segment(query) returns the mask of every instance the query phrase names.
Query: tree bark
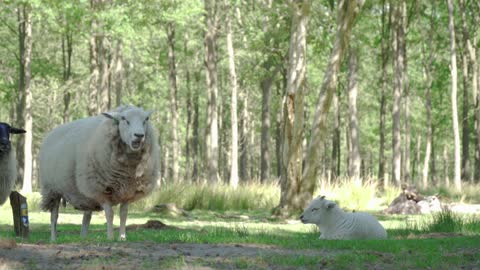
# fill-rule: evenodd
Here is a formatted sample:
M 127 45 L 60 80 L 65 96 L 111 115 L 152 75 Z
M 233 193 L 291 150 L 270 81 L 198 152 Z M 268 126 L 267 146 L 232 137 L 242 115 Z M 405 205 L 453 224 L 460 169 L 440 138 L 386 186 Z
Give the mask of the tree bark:
M 24 122 L 25 124 L 23 128 L 27 131 L 24 136 L 25 140 L 23 151 L 24 151 L 24 168 L 22 192 L 25 193 L 32 193 L 33 157 L 32 151 L 33 141 L 33 121 L 32 100 L 31 77 L 31 67 L 32 47 L 33 43 L 32 36 L 32 7 L 27 4 L 24 4 L 23 9 L 23 17 L 25 25 L 24 42 L 25 48 L 22 61 L 24 69 L 24 87 L 23 92 L 25 96 Z
M 397 186 L 401 186 L 401 128 L 400 117 L 402 82 L 403 62 L 402 55 L 400 52 L 400 47 L 401 25 L 399 18 L 401 18 L 401 10 L 398 5 L 392 5 L 392 9 L 393 9 L 391 21 L 392 21 L 392 31 L 393 67 L 394 73 L 393 96 L 392 119 L 392 171 L 393 181 Z
M 90 77 L 89 88 L 88 109 L 87 107 L 88 115 L 91 116 L 96 115 L 99 110 L 98 103 L 98 91 L 97 87 L 100 73 L 98 64 L 97 59 L 98 59 L 97 52 L 97 47 L 98 23 L 96 18 L 97 8 L 97 4 L 98 0 L 91 0 L 91 9 L 93 16 L 91 23 L 91 36 L 89 41 L 90 57 Z
M 459 192 L 462 188 L 461 183 L 461 164 L 460 143 L 459 128 L 457 106 L 457 75 L 456 56 L 455 33 L 453 6 L 452 0 L 447 0 L 449 15 L 449 22 L 450 44 L 450 52 L 451 62 L 450 66 L 451 76 L 451 91 L 452 113 L 453 122 L 454 144 L 454 160 L 455 164 L 454 171 L 454 181 L 455 187 Z
M 25 17 L 24 6 L 18 6 L 17 9 L 18 34 L 19 48 L 19 77 L 17 98 L 16 107 L 16 126 L 21 127 L 25 127 L 25 112 L 26 104 L 25 81 L 25 58 L 26 22 Z M 17 167 L 18 171 L 17 174 L 16 185 L 20 187 L 24 186 L 23 185 L 25 164 L 25 136 L 20 136 L 17 141 L 16 147 Z
M 71 62 L 73 51 L 73 33 L 68 21 L 64 15 L 64 24 L 65 30 L 64 28 L 65 33 L 62 34 L 62 52 L 63 74 L 63 78 L 65 84 L 70 80 L 71 74 Z M 63 123 L 67 123 L 69 120 L 69 110 L 71 98 L 71 93 L 69 87 L 65 87 L 63 95 L 64 106 L 63 111 Z
M 213 183 L 217 182 L 219 177 L 218 164 L 219 134 L 218 136 L 218 102 L 217 69 L 217 54 L 216 49 L 218 17 L 217 16 L 217 4 L 216 0 L 205 0 L 205 21 L 206 25 L 205 40 L 205 62 L 206 72 L 207 94 L 208 101 L 207 110 L 206 150 L 206 162 L 208 174 L 208 181 Z
M 403 173 L 401 174 L 404 182 L 410 182 L 411 178 L 410 145 L 411 145 L 410 122 L 410 115 L 409 92 L 408 63 L 406 37 L 408 24 L 407 11 L 407 4 L 405 0 L 401 1 L 401 25 L 399 28 L 399 53 L 403 62 L 402 67 L 403 67 L 402 74 L 402 86 L 404 105 L 404 158 L 402 163 L 403 167 Z
M 321 152 L 321 146 L 326 134 L 326 130 L 328 112 L 333 94 L 337 86 L 337 77 L 340 66 L 346 47 L 348 46 L 350 33 L 355 18 L 364 2 L 362 1 L 349 0 L 351 1 L 341 0 L 338 4 L 337 27 L 337 31 L 335 40 L 320 91 L 315 111 L 313 124 L 311 130 L 311 139 L 308 145 L 305 161 L 305 167 L 302 175 L 302 179 L 295 197 L 295 203 L 290 206 L 297 210 L 301 210 L 311 199 L 316 186 L 318 169 L 318 157 Z
M 235 54 L 233 42 L 233 36 L 231 18 L 231 13 L 233 10 L 225 0 L 226 10 L 227 8 L 226 23 L 227 47 L 229 63 L 229 75 L 231 91 L 231 157 L 230 178 L 229 185 L 235 189 L 237 188 L 239 183 L 238 164 L 238 132 L 237 109 L 237 78 L 235 64 Z
M 380 101 L 380 125 L 379 129 L 380 133 L 379 144 L 380 142 L 379 151 L 379 165 L 378 172 L 379 186 L 384 189 L 385 185 L 385 138 L 386 108 L 386 99 L 385 95 L 387 87 L 387 75 L 388 52 L 389 48 L 388 43 L 388 30 L 389 26 L 386 21 L 385 0 L 383 0 L 382 7 L 382 31 L 381 48 L 382 70 L 381 84 Z M 391 18 L 391 16 L 388 17 Z
M 167 22 L 167 38 L 168 52 L 169 74 L 169 92 L 170 106 L 171 136 L 172 143 L 171 146 L 171 181 L 175 183 L 179 181 L 179 168 L 180 142 L 178 136 L 178 120 L 177 89 L 176 61 L 175 56 L 175 26 L 173 22 Z
M 299 205 L 298 196 L 297 192 L 300 188 L 302 175 L 303 153 L 304 123 L 304 91 L 306 76 L 306 39 L 308 18 L 310 7 L 310 1 L 307 0 L 303 1 L 290 1 L 293 16 L 291 27 L 289 51 L 287 83 L 287 89 L 283 108 L 284 112 L 283 149 L 283 153 L 281 183 L 281 194 L 280 203 L 276 210 L 276 214 L 288 215 L 295 211 L 302 209 L 304 205 Z
M 122 103 L 122 93 L 124 85 L 124 78 L 123 57 L 123 43 L 121 39 L 120 38 L 117 42 L 116 50 L 115 55 L 115 62 L 114 79 L 115 87 L 116 107 L 120 106 Z
M 432 45 L 432 38 L 428 37 L 427 31 L 423 31 L 422 34 L 426 39 L 425 42 L 426 45 L 422 47 L 422 54 L 424 57 L 423 63 L 424 77 L 426 83 L 425 104 L 427 120 L 427 125 L 426 146 L 422 172 L 422 183 L 424 188 L 428 187 L 429 174 L 430 170 L 430 163 L 432 163 L 432 168 L 431 178 L 433 178 L 435 167 L 432 144 L 433 144 L 432 108 L 431 101 L 431 92 L 433 80 L 433 76 L 432 72 L 433 68 L 434 52 L 435 51 Z M 432 12 L 430 18 L 430 25 L 429 32 L 434 33 L 435 31 L 435 26 L 434 17 L 436 16 L 435 9 L 435 4 L 433 1 L 432 8 Z
M 463 49 L 462 60 L 463 86 L 463 100 L 462 123 L 462 155 L 461 174 L 461 178 L 465 181 L 469 180 L 471 175 L 470 168 L 469 145 L 469 137 L 470 133 L 469 122 L 470 98 L 468 92 L 468 83 L 470 72 L 472 75 L 472 89 L 473 99 L 475 102 L 475 94 L 477 91 L 477 85 L 476 56 L 473 48 L 471 44 L 471 40 L 467 24 L 467 18 L 466 13 L 465 0 L 459 0 L 461 16 L 462 26 Z M 469 70 L 469 65 L 471 68 L 471 72 Z
M 340 107 L 339 96 L 338 91 L 335 91 L 332 98 L 333 107 L 334 115 L 334 129 L 332 139 L 332 151 L 331 172 L 331 176 L 333 180 L 340 176 L 341 154 L 341 133 L 340 126 L 341 120 Z
M 359 147 L 360 143 L 357 110 L 358 83 L 357 82 L 357 54 L 356 49 L 350 47 L 349 68 L 348 80 L 349 82 L 348 96 L 349 118 L 349 126 L 350 142 L 351 148 L 349 153 L 350 157 L 349 170 L 349 176 L 359 187 L 361 184 L 360 174 L 361 160 Z

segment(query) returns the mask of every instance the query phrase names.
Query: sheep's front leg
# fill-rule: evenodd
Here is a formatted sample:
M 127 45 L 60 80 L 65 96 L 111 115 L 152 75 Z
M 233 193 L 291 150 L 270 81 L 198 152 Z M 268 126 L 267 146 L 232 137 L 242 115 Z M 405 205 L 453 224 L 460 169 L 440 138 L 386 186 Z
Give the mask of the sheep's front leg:
M 114 238 L 113 229 L 113 220 L 114 214 L 112 206 L 110 203 L 106 203 L 102 205 L 104 210 L 107 223 L 107 237 L 110 241 L 111 240 Z
M 120 214 L 119 212 L 120 218 L 119 239 L 121 241 L 125 241 L 126 239 L 126 223 L 128 211 L 128 203 L 124 203 L 120 205 Z
M 52 242 L 56 241 L 57 235 L 57 227 L 58 215 L 59 211 L 60 199 L 56 200 L 54 200 L 53 205 L 51 209 L 51 240 Z
M 92 215 L 92 211 L 84 211 L 83 219 L 82 222 L 81 237 L 86 237 L 88 233 L 88 230 L 90 223 Z

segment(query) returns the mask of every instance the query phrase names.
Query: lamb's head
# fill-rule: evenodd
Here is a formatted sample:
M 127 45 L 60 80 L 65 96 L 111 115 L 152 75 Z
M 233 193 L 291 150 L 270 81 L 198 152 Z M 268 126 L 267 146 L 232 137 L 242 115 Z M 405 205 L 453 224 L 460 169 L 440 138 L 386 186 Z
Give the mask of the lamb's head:
M 325 199 L 325 196 L 319 196 L 311 201 L 304 211 L 300 217 L 300 220 L 305 224 L 311 223 L 312 224 L 320 224 L 332 214 L 332 210 L 337 206 L 335 202 L 331 201 Z
M 5 153 L 11 149 L 10 134 L 18 134 L 25 133 L 26 131 L 22 129 L 13 127 L 6 123 L 2 122 L 0 122 L 0 154 L 1 154 Z
M 125 109 L 125 110 L 103 113 L 103 115 L 114 120 L 118 124 L 118 128 L 121 139 L 130 149 L 131 151 L 136 152 L 140 151 L 143 148 L 148 129 L 148 122 L 151 111 L 146 112 L 142 109 L 137 107 L 132 106 Z

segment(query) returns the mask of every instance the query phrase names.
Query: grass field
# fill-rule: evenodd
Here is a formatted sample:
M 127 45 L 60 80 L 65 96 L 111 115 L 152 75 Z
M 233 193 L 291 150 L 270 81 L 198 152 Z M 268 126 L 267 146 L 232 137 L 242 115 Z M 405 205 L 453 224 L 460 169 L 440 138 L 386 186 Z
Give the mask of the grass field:
M 163 215 L 149 211 L 155 201 L 167 196 L 158 194 L 133 206 L 126 225 L 144 224 L 149 220 L 159 220 L 172 227 L 167 229 L 136 229 L 127 232 L 127 242 L 107 241 L 105 220 L 102 213 L 93 214 L 89 237 L 82 239 L 79 235 L 82 217 L 80 213 L 68 207 L 60 212 L 58 242 L 50 245 L 49 213 L 38 211 L 38 194 L 29 196 L 30 208 L 30 239 L 26 241 L 14 238 L 10 207 L 7 203 L 0 208 L 0 239 L 17 241 L 17 247 L 7 250 L 0 247 L 0 270 L 3 265 L 31 269 L 41 268 L 58 263 L 59 268 L 106 269 L 335 269 L 478 269 L 480 265 L 480 219 L 474 215 L 459 215 L 448 212 L 419 216 L 387 216 L 379 214 L 378 209 L 385 207 L 385 200 L 374 194 L 361 196 L 374 196 L 366 202 L 359 198 L 352 204 L 355 209 L 364 209 L 376 215 L 389 233 L 388 240 L 349 241 L 318 240 L 319 233 L 315 226 L 302 224 L 296 219 L 279 219 L 271 216 L 268 206 L 275 195 L 266 196 L 274 187 L 264 187 L 260 192 L 257 186 L 257 207 L 252 207 L 249 198 L 249 190 L 244 190 L 232 195 L 229 191 L 213 190 L 197 187 L 201 192 L 186 196 L 186 190 L 182 199 L 159 200 L 163 202 L 173 201 L 180 206 L 190 210 L 190 217 Z M 88 254 L 78 258 L 73 255 L 69 262 L 30 258 L 27 263 L 15 259 L 1 261 L 3 257 L 28 248 L 50 250 L 56 254 L 62 251 L 66 259 L 68 247 L 75 247 L 76 252 Z M 230 196 L 237 196 L 238 206 L 231 203 L 228 207 L 236 210 L 227 210 L 221 200 L 233 200 Z M 118 228 L 118 215 L 114 222 Z M 208 199 L 215 203 L 208 204 Z

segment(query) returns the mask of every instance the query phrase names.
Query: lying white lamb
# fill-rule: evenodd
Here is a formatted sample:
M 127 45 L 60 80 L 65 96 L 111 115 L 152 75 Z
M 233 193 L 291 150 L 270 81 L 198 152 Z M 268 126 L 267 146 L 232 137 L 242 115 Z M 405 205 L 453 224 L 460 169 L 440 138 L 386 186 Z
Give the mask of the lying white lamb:
M 10 134 L 18 134 L 25 133 L 25 130 L 13 127 L 6 123 L 0 121 L 0 205 L 2 205 L 7 199 L 14 185 L 15 181 L 17 177 L 17 164 L 15 152 L 15 149 L 12 147 L 10 139 Z
M 345 240 L 360 239 L 386 239 L 387 235 L 386 231 L 376 218 L 369 214 L 360 212 L 348 213 L 339 208 L 336 203 L 325 199 L 325 196 L 319 196 L 311 202 L 300 217 L 301 221 L 305 224 L 316 224 L 321 232 L 320 239 L 341 239 Z
M 56 241 L 59 204 L 62 199 L 70 203 L 74 208 L 84 211 L 81 234 L 86 237 L 93 211 L 104 210 L 107 222 L 107 239 L 113 239 L 113 211 L 112 206 L 120 204 L 120 223 L 119 236 L 120 240 L 126 239 L 126 223 L 128 208 L 128 204 L 146 196 L 154 189 L 157 183 L 159 171 L 159 150 L 154 130 L 149 121 L 150 112 L 134 106 L 122 106 L 110 112 L 100 115 L 77 120 L 58 127 L 51 131 L 43 141 L 40 151 L 40 169 L 42 201 L 42 209 L 51 211 L 51 240 Z

